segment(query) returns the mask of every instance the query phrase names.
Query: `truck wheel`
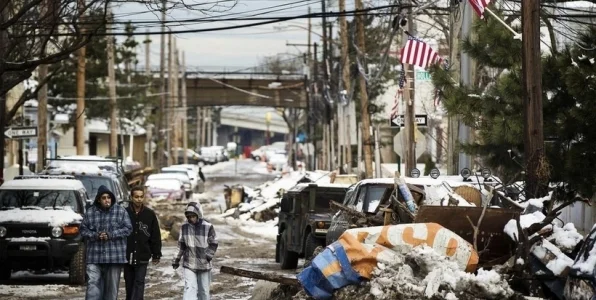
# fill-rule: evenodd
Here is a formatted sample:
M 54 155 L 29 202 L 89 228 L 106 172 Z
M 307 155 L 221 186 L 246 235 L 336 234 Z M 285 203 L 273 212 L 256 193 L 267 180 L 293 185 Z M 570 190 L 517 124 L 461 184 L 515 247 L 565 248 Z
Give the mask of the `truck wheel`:
M 287 250 L 287 245 L 285 231 L 282 234 L 280 246 L 279 248 L 280 254 L 279 253 L 280 259 L 281 269 L 296 269 L 296 268 L 298 264 L 298 253 L 291 251 Z
M 11 276 L 11 271 L 10 267 L 3 266 L 1 267 L 0 268 L 0 280 L 9 280 Z
M 309 260 L 312 259 L 313 254 L 316 248 L 320 246 L 325 247 L 325 243 L 324 241 L 317 238 L 315 236 L 313 233 L 309 233 L 305 241 L 304 256 L 305 260 Z
M 85 244 L 81 243 L 78 250 L 71 259 L 69 267 L 69 283 L 75 285 L 85 285 L 85 276 L 86 272 L 85 267 Z

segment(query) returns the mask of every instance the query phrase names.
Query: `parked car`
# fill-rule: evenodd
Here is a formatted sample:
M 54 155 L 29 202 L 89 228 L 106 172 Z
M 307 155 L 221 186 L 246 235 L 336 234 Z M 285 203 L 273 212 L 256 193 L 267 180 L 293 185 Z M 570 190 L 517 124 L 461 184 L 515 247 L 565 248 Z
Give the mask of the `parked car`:
M 79 232 L 79 227 L 85 211 L 85 204 L 88 200 L 85 188 L 81 182 L 72 176 L 26 175 L 28 176 L 18 176 L 0 186 L 0 280 L 9 280 L 12 271 L 29 270 L 51 272 L 64 269 L 68 270 L 70 283 L 81 285 L 85 283 L 85 246 Z
M 311 183 L 299 183 L 284 194 L 281 201 L 278 225 L 278 231 L 276 247 L 276 262 L 280 263 L 282 269 L 292 269 L 296 268 L 299 257 L 310 258 L 313 254 L 314 250 L 319 246 L 325 246 L 325 240 L 332 216 L 332 212 L 329 205 L 331 200 L 339 202 L 344 199 L 346 191 L 349 185 L 339 184 L 335 184 L 319 185 Z
M 198 177 L 198 173 L 188 169 L 189 168 L 177 166 L 171 166 L 169 167 L 165 167 L 160 170 L 162 174 L 167 173 L 174 173 L 185 174 L 189 177 L 191 185 L 191 190 L 194 192 L 198 191 L 197 190 L 199 178 Z
M 250 152 L 253 160 L 260 161 L 265 153 L 269 147 L 270 146 L 262 146 L 257 149 Z
M 149 176 L 148 175 L 147 181 L 157 179 L 179 179 L 183 184 L 185 190 L 186 196 L 186 198 L 191 198 L 192 196 L 192 187 L 189 176 L 187 174 L 179 173 L 160 173 L 158 174 L 153 174 Z
M 183 182 L 178 179 L 153 179 L 145 181 L 145 186 L 148 197 L 153 198 L 158 198 L 163 197 L 169 200 L 175 200 L 179 201 L 186 200 L 186 195 L 184 186 Z
M 195 192 L 199 193 L 203 193 L 204 191 L 204 183 L 199 177 L 199 171 L 200 167 L 198 165 L 188 164 L 181 164 L 179 165 L 173 165 L 170 167 L 177 167 L 186 168 L 186 169 L 191 171 L 197 181 L 197 186 Z
M 190 164 L 199 165 L 203 165 L 206 163 L 205 162 L 202 156 L 198 153 L 191 149 L 186 149 L 186 153 L 187 161 Z M 176 149 L 177 155 L 177 163 L 181 164 L 185 162 L 184 161 L 185 152 L 183 148 L 178 148 Z

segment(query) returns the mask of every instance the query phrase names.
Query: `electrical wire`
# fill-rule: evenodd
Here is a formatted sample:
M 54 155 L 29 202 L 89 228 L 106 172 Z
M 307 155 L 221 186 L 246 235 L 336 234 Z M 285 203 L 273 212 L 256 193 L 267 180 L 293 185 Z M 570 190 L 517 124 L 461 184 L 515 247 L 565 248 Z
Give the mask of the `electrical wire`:
M 199 29 L 177 30 L 172 30 L 165 33 L 170 34 L 180 34 L 215 31 L 228 30 L 243 28 L 247 28 L 257 26 L 282 22 L 292 20 L 306 18 L 312 18 L 326 16 L 335 17 L 343 15 L 347 16 L 370 15 L 379 15 L 383 13 L 373 12 L 375 11 L 395 7 L 400 5 L 386 5 L 384 6 L 374 7 L 357 10 L 348 11 L 333 13 L 335 12 L 325 13 L 314 13 L 294 16 L 286 17 L 280 17 L 275 19 L 264 21 L 247 24 L 230 26 L 219 27 Z M 90 33 L 89 35 L 96 36 L 125 36 L 148 35 L 159 35 L 164 34 L 161 32 L 151 31 L 149 32 L 134 32 L 130 33 L 124 32 L 115 32 L 111 33 L 101 32 Z M 19 36 L 13 35 L 12 38 L 26 38 L 50 36 L 55 37 L 79 36 L 78 34 L 68 33 L 56 33 L 52 34 L 32 34 L 25 36 Z

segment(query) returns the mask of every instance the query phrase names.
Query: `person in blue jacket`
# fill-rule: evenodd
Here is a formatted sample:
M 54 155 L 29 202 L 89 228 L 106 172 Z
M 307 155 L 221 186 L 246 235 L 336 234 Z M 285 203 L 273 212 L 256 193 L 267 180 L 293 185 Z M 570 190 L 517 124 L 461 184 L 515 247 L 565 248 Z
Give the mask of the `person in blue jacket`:
M 93 204 L 86 212 L 80 228 L 81 235 L 86 243 L 86 266 L 87 284 L 85 300 L 117 300 L 119 283 L 122 267 L 126 262 L 127 238 L 132 233 L 132 227 L 129 215 L 123 207 L 117 204 L 115 195 L 105 186 L 100 186 L 97 195 Z

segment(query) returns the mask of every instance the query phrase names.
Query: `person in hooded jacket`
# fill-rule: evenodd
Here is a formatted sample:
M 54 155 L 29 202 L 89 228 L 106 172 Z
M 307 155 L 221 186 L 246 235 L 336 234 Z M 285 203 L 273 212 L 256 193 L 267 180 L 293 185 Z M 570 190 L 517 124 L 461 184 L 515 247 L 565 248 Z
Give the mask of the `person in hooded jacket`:
M 99 189 L 94 203 L 86 212 L 80 227 L 80 232 L 86 244 L 86 270 L 87 284 L 85 300 L 117 300 L 120 277 L 122 267 L 126 262 L 126 244 L 128 235 L 133 231 L 129 215 L 123 207 L 117 204 L 115 195 L 106 187 L 102 185 Z
M 213 225 L 205 220 L 199 203 L 194 202 L 190 202 L 185 210 L 185 214 L 187 221 L 181 227 L 178 242 L 177 254 L 172 265 L 175 270 L 180 266 L 180 260 L 183 259 L 184 277 L 185 278 L 183 300 L 210 300 L 210 289 L 212 261 L 218 246 L 216 235 Z
M 146 273 L 149 260 L 155 265 L 159 263 L 161 256 L 161 234 L 158 220 L 154 211 L 144 205 L 145 195 L 144 191 L 142 187 L 133 187 L 131 191 L 132 203 L 126 209 L 133 224 L 133 233 L 128 237 L 127 248 L 127 258 L 128 262 L 124 267 L 124 275 L 126 291 L 126 300 L 142 300 L 144 297 L 144 290 Z

